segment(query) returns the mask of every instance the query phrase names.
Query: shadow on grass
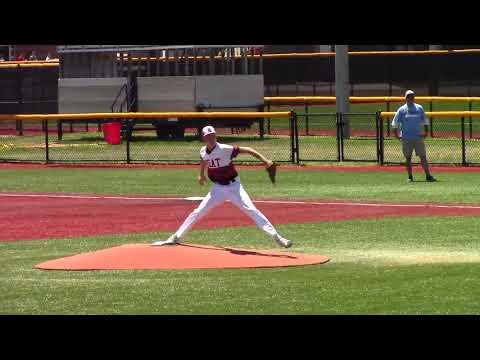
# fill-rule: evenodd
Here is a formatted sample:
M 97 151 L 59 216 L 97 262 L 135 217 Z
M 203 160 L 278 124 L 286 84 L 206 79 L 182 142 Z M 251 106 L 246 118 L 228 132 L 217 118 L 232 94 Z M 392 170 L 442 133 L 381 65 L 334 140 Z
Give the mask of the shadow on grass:
M 208 249 L 214 251 L 227 251 L 235 255 L 251 255 L 269 257 L 274 257 L 285 258 L 296 259 L 296 257 L 288 255 L 268 254 L 261 253 L 256 251 L 235 249 L 225 247 L 209 248 L 211 247 L 206 248 L 206 247 L 192 245 L 186 244 L 180 244 L 180 246 L 192 247 L 195 248 Z

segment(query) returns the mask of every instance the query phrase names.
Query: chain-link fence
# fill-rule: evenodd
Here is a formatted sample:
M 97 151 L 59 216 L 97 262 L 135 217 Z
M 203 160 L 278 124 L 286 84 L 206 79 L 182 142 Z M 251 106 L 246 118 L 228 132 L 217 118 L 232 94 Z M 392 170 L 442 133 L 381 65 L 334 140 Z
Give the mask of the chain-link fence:
M 130 138 L 129 149 L 129 162 L 168 162 L 199 163 L 199 150 L 204 145 L 199 135 L 199 131 L 203 126 L 210 125 L 216 127 L 218 142 L 234 145 L 254 148 L 267 157 L 279 162 L 292 162 L 291 142 L 293 135 L 291 119 L 285 118 L 272 118 L 267 121 L 263 119 L 252 120 L 251 123 L 239 122 L 234 128 L 230 118 L 227 125 L 220 119 L 204 120 L 197 122 L 198 127 L 183 127 L 180 120 L 170 127 L 162 126 L 158 129 L 150 123 L 144 122 L 136 126 Z M 254 163 L 260 161 L 255 158 L 240 156 L 236 162 Z
M 433 120 L 433 130 L 429 126 L 429 134 L 425 141 L 428 161 L 432 164 L 466 164 L 467 160 L 464 153 L 465 138 L 469 136 L 468 130 L 468 126 L 464 118 L 454 117 L 438 117 Z M 401 141 L 395 138 L 393 130 L 388 135 L 384 128 L 383 135 L 383 159 L 384 163 L 404 163 L 405 159 L 402 150 L 402 145 Z M 467 141 L 471 144 L 470 150 L 474 152 L 477 151 L 476 140 L 472 139 Z M 411 161 L 414 163 L 420 163 L 420 159 L 414 154 Z M 480 157 L 471 157 L 472 163 L 480 162 Z
M 28 122 L 24 119 L 24 132 L 20 136 L 15 126 L 15 121 L 0 120 L 0 161 L 43 162 L 127 162 L 198 163 L 200 159 L 199 150 L 204 145 L 199 135 L 199 131 L 203 126 L 212 125 L 216 128 L 218 141 L 234 145 L 254 148 L 267 157 L 278 162 L 293 162 L 295 157 L 292 146 L 294 142 L 294 117 L 280 116 L 268 119 L 268 125 L 265 118 L 242 118 L 240 114 L 238 118 L 229 118 L 195 119 L 197 127 L 184 127 L 183 119 L 176 118 L 170 125 L 168 120 L 160 124 L 154 119 L 124 120 L 119 145 L 113 145 L 107 141 L 107 137 L 101 126 L 98 132 L 98 125 L 77 120 L 73 123 L 64 120 L 60 122 L 56 120 L 44 121 L 33 120 Z M 253 156 L 238 156 L 237 163 L 256 163 L 260 161 Z M 26 127 L 31 122 L 36 129 Z M 104 123 L 109 120 L 97 120 Z M 75 131 L 68 131 L 71 126 Z
M 53 120 L 23 120 L 21 135 L 19 131 L 17 118 L 10 119 L 3 115 L 0 124 L 0 162 L 109 162 L 136 163 L 148 162 L 169 163 L 199 163 L 199 151 L 203 144 L 199 136 L 199 129 L 207 124 L 216 127 L 219 142 L 254 148 L 269 158 L 279 162 L 317 162 L 364 161 L 391 164 L 404 163 L 401 142 L 395 138 L 393 131 L 388 132 L 386 122 L 391 120 L 382 119 L 380 113 L 303 113 L 299 114 L 284 112 L 271 114 L 265 113 L 263 117 L 251 118 L 246 122 L 236 123 L 234 118 L 197 118 L 197 126 L 188 125 L 179 127 L 184 119 L 174 119 L 170 127 L 145 119 L 126 120 L 136 125 L 131 133 L 124 125 L 120 143 L 114 146 L 108 142 L 100 124 L 120 120 L 94 119 L 60 123 L 52 114 Z M 428 160 L 433 164 L 458 164 L 469 165 L 480 164 L 480 122 L 467 114 L 463 116 L 437 113 L 434 117 L 433 137 L 429 135 L 425 140 Z M 241 155 L 236 161 L 242 163 L 257 163 L 258 159 Z M 414 156 L 413 163 L 419 163 L 418 157 Z
M 327 161 L 332 162 L 340 160 L 340 140 L 338 135 L 337 122 L 337 113 L 304 113 L 302 114 L 297 114 L 297 125 L 299 162 L 306 161 Z
M 101 126 L 100 127 L 100 132 L 97 124 L 84 122 L 62 122 L 50 121 L 49 128 L 53 128 L 52 136 L 49 136 L 49 162 L 126 162 L 127 145 L 125 141 L 117 145 L 110 145 L 107 141 Z M 59 127 L 63 127 L 63 131 L 59 132 Z M 73 127 L 73 131 L 69 130 Z M 99 121 L 100 123 L 105 121 Z
M 345 113 L 339 115 L 340 124 L 339 129 L 340 132 L 339 137 L 341 141 L 340 147 L 341 151 L 341 158 L 343 161 L 374 162 L 379 160 L 378 153 L 378 128 L 377 113 Z

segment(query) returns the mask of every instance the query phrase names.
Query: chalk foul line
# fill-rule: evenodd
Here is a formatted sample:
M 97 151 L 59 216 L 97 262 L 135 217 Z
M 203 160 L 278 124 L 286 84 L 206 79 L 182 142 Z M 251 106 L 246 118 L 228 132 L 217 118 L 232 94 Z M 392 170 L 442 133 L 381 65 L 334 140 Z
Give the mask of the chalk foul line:
M 300 201 L 264 200 L 257 200 L 253 203 L 278 204 L 318 205 L 356 206 L 367 207 L 392 207 L 415 208 L 444 208 L 467 209 L 480 209 L 480 206 L 470 205 L 457 205 L 423 204 L 400 204 L 378 203 L 367 203 L 363 202 L 359 203 L 353 202 L 322 202 Z M 203 200 L 203 197 L 189 197 L 185 198 L 181 197 L 143 197 L 121 196 L 99 196 L 77 195 L 40 194 L 22 194 L 0 193 L 0 197 L 22 197 L 45 198 L 85 199 L 100 200 L 126 200 L 137 201 L 141 200 L 156 201 L 163 201 L 167 200 L 172 201 L 199 201 Z

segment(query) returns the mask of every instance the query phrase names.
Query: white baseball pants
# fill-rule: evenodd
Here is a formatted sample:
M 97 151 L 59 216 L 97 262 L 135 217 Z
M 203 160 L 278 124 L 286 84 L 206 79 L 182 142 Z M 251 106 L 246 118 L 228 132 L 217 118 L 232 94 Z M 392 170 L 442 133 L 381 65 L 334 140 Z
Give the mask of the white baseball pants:
M 215 207 L 228 200 L 253 220 L 259 228 L 271 236 L 277 235 L 277 231 L 264 214 L 257 209 L 239 181 L 238 180 L 233 183 L 228 185 L 224 185 L 214 184 L 211 190 L 200 204 L 186 219 L 175 234 L 178 238 L 182 238 L 190 230 L 192 226 L 211 211 Z

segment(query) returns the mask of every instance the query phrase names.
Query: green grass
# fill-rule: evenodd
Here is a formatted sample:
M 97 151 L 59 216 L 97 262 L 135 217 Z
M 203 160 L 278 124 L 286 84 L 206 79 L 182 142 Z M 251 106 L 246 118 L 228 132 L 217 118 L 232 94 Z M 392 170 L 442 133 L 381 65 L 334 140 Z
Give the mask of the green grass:
M 467 203 L 480 203 L 479 185 L 480 181 L 480 173 L 448 173 L 436 174 L 440 182 L 434 184 L 421 182 L 406 184 L 406 174 L 402 172 L 363 172 L 347 173 L 328 171 L 282 171 L 280 166 L 277 186 L 272 186 L 267 179 L 266 171 L 259 169 L 243 169 L 239 171 L 242 182 L 253 198 L 273 198 L 339 199 L 362 200 L 458 202 Z M 209 189 L 196 184 L 198 169 L 66 169 L 58 168 L 56 169 L 6 169 L 0 170 L 1 177 L 0 184 L 1 191 L 35 192 L 61 192 L 115 194 L 138 194 L 155 195 L 198 196 L 206 193 Z M 423 172 L 414 175 L 418 181 L 424 180 Z
M 268 269 L 211 270 L 189 271 L 106 271 L 84 272 L 41 271 L 32 267 L 44 261 L 128 243 L 148 243 L 155 239 L 167 237 L 168 233 L 134 234 L 0 243 L 0 314 L 478 314 L 480 290 L 480 244 L 478 240 L 479 217 L 391 217 L 393 218 L 281 225 L 277 226 L 281 233 L 295 241 L 292 251 L 323 254 L 333 259 L 326 265 Z M 380 201 L 480 203 L 480 173 L 437 173 L 440 183 L 415 182 L 407 185 L 404 173 L 388 172 L 348 172 L 314 171 L 310 172 L 280 171 L 277 185 L 272 187 L 262 169 L 240 169 L 243 185 L 253 198 L 339 199 Z M 195 184 L 197 169 L 52 169 L 0 169 L 0 192 L 65 192 L 111 194 L 171 195 L 176 196 L 203 195 L 208 189 Z M 261 249 L 276 248 L 275 244 L 254 226 L 191 231 L 185 241 L 193 243 Z
M 332 261 L 326 265 L 270 269 L 209 270 L 191 271 L 140 271 L 50 272 L 33 269 L 33 265 L 46 260 L 126 243 L 149 242 L 163 234 L 143 234 L 94 238 L 66 239 L 0 244 L 0 287 L 0 314 L 17 314 L 479 314 L 478 299 L 480 295 L 480 246 L 477 241 L 479 218 L 422 218 L 400 219 L 391 218 L 382 220 L 364 220 L 327 223 L 278 226 L 282 232 L 296 240 L 295 251 L 324 254 L 331 257 Z M 256 227 L 194 231 L 188 235 L 188 242 L 250 248 L 270 248 L 274 245 Z

